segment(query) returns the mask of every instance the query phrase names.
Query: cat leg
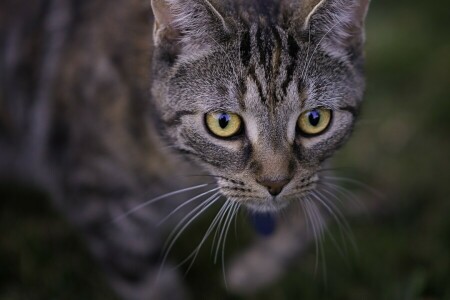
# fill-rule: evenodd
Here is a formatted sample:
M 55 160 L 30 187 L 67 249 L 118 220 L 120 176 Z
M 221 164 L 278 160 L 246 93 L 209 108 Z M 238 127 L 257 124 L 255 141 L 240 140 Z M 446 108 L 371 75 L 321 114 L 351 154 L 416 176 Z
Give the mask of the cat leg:
M 80 164 L 65 176 L 65 193 L 60 206 L 69 218 L 81 231 L 86 240 L 87 244 L 94 256 L 103 268 L 112 286 L 121 298 L 131 300 L 186 299 L 185 289 L 177 271 L 171 269 L 170 265 L 160 270 L 161 239 L 160 228 L 156 225 L 162 217 L 157 206 L 145 207 L 123 218 L 126 213 L 150 197 L 140 188 L 135 176 L 109 162 L 104 164 L 90 162 L 84 167 Z

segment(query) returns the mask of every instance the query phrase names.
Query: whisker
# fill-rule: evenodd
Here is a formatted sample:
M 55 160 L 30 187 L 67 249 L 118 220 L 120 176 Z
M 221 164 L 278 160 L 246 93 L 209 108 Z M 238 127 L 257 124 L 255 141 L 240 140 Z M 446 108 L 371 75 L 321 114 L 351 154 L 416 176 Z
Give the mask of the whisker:
M 345 217 L 340 211 L 337 206 L 332 203 L 331 201 L 327 202 L 326 199 L 323 194 L 320 193 L 320 191 L 316 191 L 312 193 L 312 195 L 329 213 L 335 220 L 338 224 L 339 226 L 343 226 L 346 231 L 351 231 L 350 225 L 348 223 Z
M 304 200 L 300 198 L 299 201 L 296 202 L 299 203 L 304 216 L 305 223 L 306 227 L 306 230 L 307 234 L 311 234 L 309 233 L 313 231 L 308 227 L 310 227 L 309 218 L 307 214 L 306 209 L 304 202 Z
M 237 241 L 237 221 L 238 219 L 237 215 L 238 215 L 241 204 L 239 204 L 236 211 L 236 217 L 234 219 L 234 230 L 235 238 Z
M 212 221 L 199 244 L 189 255 L 189 256 L 184 259 L 180 264 L 178 264 L 176 268 L 177 268 L 184 264 L 192 258 L 191 262 L 188 267 L 185 273 L 186 274 L 187 274 L 193 265 L 198 255 L 201 248 L 214 229 L 218 221 L 221 214 L 228 204 L 228 201 L 226 201 L 218 212 Z
M 235 217 L 236 213 L 239 208 L 239 203 L 235 202 L 234 201 L 234 206 L 230 211 L 230 215 L 223 239 L 222 254 L 222 270 L 225 286 L 228 291 L 228 284 L 226 279 L 225 266 L 225 253 L 227 237 L 227 234 L 229 230 L 229 228 L 232 222 L 234 217 Z
M 343 177 L 329 176 L 321 176 L 325 179 L 332 181 L 345 182 L 353 184 L 366 190 L 367 191 L 371 192 L 374 195 L 380 198 L 384 198 L 386 196 L 381 193 L 381 192 L 366 184 L 357 180 L 350 178 Z
M 334 192 L 335 192 L 347 199 L 351 200 L 353 204 L 362 209 L 365 210 L 367 209 L 364 203 L 358 198 L 350 191 L 338 185 L 328 182 L 319 182 L 319 184 L 323 191 L 327 191 L 330 195 L 334 195 L 333 191 Z M 345 206 L 340 198 L 335 196 L 335 199 L 343 206 Z
M 319 41 L 315 48 L 314 49 L 312 54 L 307 64 L 303 73 L 302 74 L 301 78 L 305 78 L 304 75 L 305 77 L 308 73 L 310 64 L 314 56 L 314 55 L 322 42 L 328 34 L 330 34 L 335 27 L 342 23 L 341 21 L 338 21 L 327 31 Z
M 216 240 L 218 237 L 218 236 L 221 226 L 222 223 L 231 203 L 228 199 L 227 201 L 227 205 L 224 210 L 225 211 L 222 211 L 214 234 L 212 243 L 211 248 L 211 256 L 213 255 L 216 242 Z M 216 263 L 215 261 L 214 263 Z
M 216 264 L 220 247 L 226 227 L 228 220 L 230 216 L 230 213 L 233 207 L 235 202 L 230 202 L 227 209 L 224 214 L 223 221 L 223 226 L 221 221 L 218 226 L 222 226 L 222 229 L 220 231 L 220 235 L 219 235 L 216 249 L 214 259 L 214 264 Z
M 179 222 L 179 225 L 173 230 L 168 239 L 171 243 L 167 246 L 163 246 L 168 250 L 166 250 L 161 264 L 160 273 L 164 265 L 171 250 L 175 243 L 188 226 L 202 214 L 212 205 L 220 198 L 219 193 L 216 193 L 208 199 Z M 186 219 L 192 215 L 192 213 L 196 213 L 178 232 L 172 239 L 171 237 L 183 223 Z M 159 279 L 159 274 L 158 277 Z
M 352 245 L 354 245 L 354 237 L 350 227 L 344 215 L 340 211 L 337 206 L 334 205 L 331 201 L 327 201 L 323 194 L 317 191 L 313 195 L 318 202 L 326 209 L 336 222 L 338 225 L 339 230 L 341 234 L 341 238 L 345 247 L 346 253 L 348 253 L 346 240 L 345 235 L 349 239 Z M 329 236 L 332 240 L 334 244 L 342 256 L 345 257 L 342 251 L 337 242 L 329 230 L 327 230 Z
M 315 214 L 316 221 L 318 225 L 320 238 L 319 242 L 320 250 L 320 254 L 323 263 L 322 268 L 324 279 L 325 285 L 327 281 L 327 269 L 325 253 L 323 245 L 324 241 L 324 235 L 325 221 L 323 220 L 323 216 L 321 215 L 319 210 L 315 203 L 311 199 L 310 206 L 314 216 Z
M 209 174 L 187 174 L 184 176 L 189 177 L 207 177 L 218 178 L 222 178 L 222 176 Z
M 124 219 L 130 215 L 143 208 L 154 203 L 167 198 L 173 196 L 184 193 L 190 191 L 203 188 L 208 186 L 212 183 L 209 183 L 205 184 L 197 185 L 192 187 L 186 188 L 168 193 L 162 195 L 147 201 L 143 203 L 138 205 L 121 215 L 113 219 L 112 222 L 118 222 Z
M 316 191 L 323 197 L 323 201 L 334 207 L 335 212 L 340 216 L 341 220 L 343 223 L 346 235 L 348 240 L 352 246 L 355 252 L 357 252 L 358 246 L 357 248 L 356 240 L 349 224 L 347 220 L 344 215 L 340 211 L 337 206 L 334 205 L 332 201 L 327 201 L 327 200 L 321 192 L 327 193 L 329 195 L 340 202 L 340 198 L 335 195 L 331 193 L 328 190 L 324 189 L 319 190 L 321 191 Z M 340 228 L 342 239 L 344 243 L 345 247 L 347 245 L 345 240 L 343 236 L 342 228 Z M 338 225 L 341 226 L 341 224 Z
M 167 248 L 167 246 L 172 239 L 172 238 L 183 225 L 188 219 L 199 211 L 203 211 L 203 208 L 208 205 L 215 201 L 215 197 L 217 197 L 220 193 L 218 192 L 209 197 L 209 198 L 200 204 L 186 215 L 186 216 L 182 218 L 171 232 L 168 237 L 166 243 L 164 244 L 163 249 Z M 192 219 L 187 222 L 188 223 L 192 221 Z M 196 214 L 194 218 L 197 216 Z
M 319 262 L 319 254 L 318 235 L 316 229 L 316 225 L 313 219 L 311 210 L 309 200 L 308 198 L 304 198 L 302 203 L 304 203 L 305 212 L 309 222 L 311 225 L 311 227 L 314 239 L 316 256 L 315 259 L 315 271 L 316 273 L 318 268 Z
M 204 196 L 211 193 L 216 191 L 220 189 L 221 188 L 215 188 L 208 191 L 194 197 L 188 200 L 176 208 L 169 214 L 156 225 L 159 226 L 165 222 L 178 211 L 187 205 Z
M 326 172 L 339 171 L 346 170 L 350 170 L 350 168 L 349 167 L 345 167 L 339 166 L 337 167 L 332 167 L 326 168 L 322 168 L 316 171 L 318 173 Z

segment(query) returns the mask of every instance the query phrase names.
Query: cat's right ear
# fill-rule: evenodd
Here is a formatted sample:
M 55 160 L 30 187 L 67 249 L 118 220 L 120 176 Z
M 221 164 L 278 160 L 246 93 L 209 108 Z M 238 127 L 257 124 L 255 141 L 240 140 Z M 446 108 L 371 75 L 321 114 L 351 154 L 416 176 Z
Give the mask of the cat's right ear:
M 364 43 L 364 24 L 370 2 L 370 0 L 301 0 L 294 19 L 295 31 L 305 33 L 310 38 L 315 38 L 316 42 L 322 47 L 327 49 L 331 53 L 341 56 L 349 55 L 350 52 L 357 53 L 362 52 L 362 46 Z
M 231 33 L 231 28 L 225 18 L 213 4 L 208 0 L 151 0 L 151 5 L 155 19 L 153 38 L 155 46 L 163 46 L 168 45 L 180 47 L 181 53 L 201 53 L 211 48 L 216 42 L 221 40 Z
M 174 14 L 169 3 L 164 0 L 151 0 L 151 5 L 155 20 L 154 25 L 153 34 L 153 38 L 155 45 L 160 45 L 164 41 L 173 41 L 179 36 L 178 31 L 175 26 L 174 19 Z

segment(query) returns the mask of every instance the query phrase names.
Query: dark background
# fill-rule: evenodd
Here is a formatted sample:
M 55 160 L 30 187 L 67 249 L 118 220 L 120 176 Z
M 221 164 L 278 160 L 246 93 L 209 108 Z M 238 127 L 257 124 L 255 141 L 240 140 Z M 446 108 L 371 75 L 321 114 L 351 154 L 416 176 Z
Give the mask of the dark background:
M 378 203 L 376 212 L 349 218 L 359 250 L 341 256 L 329 239 L 325 241 L 326 275 L 321 260 L 319 269 L 314 268 L 316 252 L 313 245 L 291 268 L 285 277 L 250 299 L 450 299 L 450 156 L 450 2 L 440 1 L 403 0 L 399 1 L 373 0 L 367 24 L 367 65 L 368 87 L 362 117 L 350 142 L 334 159 L 339 175 L 358 179 L 381 193 L 381 197 L 355 184 L 345 185 L 364 202 Z M 77 234 L 52 207 L 47 195 L 39 189 L 3 181 L 0 186 L 0 299 L 113 299 L 112 294 Z M 187 277 L 194 298 L 220 299 L 232 297 L 224 290 L 220 264 L 215 267 L 207 249 Z M 248 224 L 241 220 L 239 224 L 241 238 L 231 244 L 245 243 Z M 211 216 L 207 216 L 190 231 L 201 235 Z M 338 235 L 337 226 L 331 225 L 331 234 Z M 186 251 L 174 254 L 175 259 L 181 259 Z M 182 240 L 180 246 L 192 239 L 192 235 L 186 240 Z

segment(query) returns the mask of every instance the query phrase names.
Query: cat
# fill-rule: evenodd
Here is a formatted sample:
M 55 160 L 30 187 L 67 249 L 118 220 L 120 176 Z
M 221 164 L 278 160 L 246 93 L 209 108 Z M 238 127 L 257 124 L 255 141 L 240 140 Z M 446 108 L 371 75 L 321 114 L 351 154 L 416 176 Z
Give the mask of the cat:
M 170 217 L 181 220 L 168 247 L 172 247 L 180 232 L 211 205 L 226 199 L 208 234 L 218 226 L 226 230 L 240 208 L 272 216 L 283 209 L 291 218 L 276 221 L 277 230 L 267 238 L 259 240 L 227 268 L 226 275 L 229 289 L 244 293 L 258 289 L 277 278 L 310 242 L 305 229 L 308 221 L 319 235 L 328 218 L 318 216 L 323 210 L 333 216 L 333 190 L 324 183 L 323 165 L 348 140 L 357 117 L 364 91 L 364 21 L 369 4 L 369 0 L 157 0 L 77 1 L 71 0 L 20 2 L 9 0 L 0 4 L 1 45 L 0 168 L 2 177 L 27 178 L 44 186 L 51 192 L 56 206 L 84 236 L 88 246 L 105 270 L 113 287 L 123 299 L 183 299 L 188 297 L 179 274 L 166 262 L 163 268 L 159 259 L 164 233 L 158 225 Z M 302 205 L 310 219 L 291 213 L 293 202 Z

